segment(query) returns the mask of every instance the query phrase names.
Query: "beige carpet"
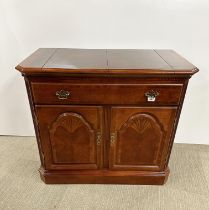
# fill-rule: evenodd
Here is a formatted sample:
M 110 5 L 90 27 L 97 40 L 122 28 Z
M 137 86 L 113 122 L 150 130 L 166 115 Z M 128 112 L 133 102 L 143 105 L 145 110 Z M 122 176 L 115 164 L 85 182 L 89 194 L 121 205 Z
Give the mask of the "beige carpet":
M 166 185 L 162 186 L 106 185 L 45 185 L 40 179 L 37 170 L 39 166 L 39 158 L 35 138 L 31 137 L 0 137 L 0 209 L 29 210 L 56 209 L 63 210 L 67 209 L 74 210 L 93 210 L 97 209 L 114 210 L 136 210 L 134 209 L 146 210 L 209 210 L 209 146 L 201 145 L 175 144 L 172 153 L 170 163 L 171 174 Z

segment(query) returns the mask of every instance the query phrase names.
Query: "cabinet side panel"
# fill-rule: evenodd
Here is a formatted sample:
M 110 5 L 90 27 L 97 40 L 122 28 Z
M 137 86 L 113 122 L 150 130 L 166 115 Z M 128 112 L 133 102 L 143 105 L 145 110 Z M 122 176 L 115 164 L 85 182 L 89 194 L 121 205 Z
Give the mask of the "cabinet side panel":
M 44 154 L 42 148 L 38 126 L 38 121 L 37 116 L 35 111 L 35 107 L 33 101 L 32 93 L 31 89 L 30 80 L 25 76 L 24 78 L 27 91 L 28 98 L 29 100 L 30 108 L 32 116 L 33 122 L 34 127 L 37 141 L 39 153 L 41 164 L 42 167 L 45 168 L 44 158 Z
M 184 100 L 187 88 L 189 81 L 189 79 L 186 79 L 184 82 L 183 90 L 181 94 L 180 106 L 179 104 L 175 120 L 174 127 L 172 131 L 171 138 L 169 145 L 167 156 L 165 160 L 165 167 L 167 167 L 169 162 L 170 156 L 174 141 L 176 132 L 178 125 L 178 124 L 180 117 L 181 112 L 183 105 Z

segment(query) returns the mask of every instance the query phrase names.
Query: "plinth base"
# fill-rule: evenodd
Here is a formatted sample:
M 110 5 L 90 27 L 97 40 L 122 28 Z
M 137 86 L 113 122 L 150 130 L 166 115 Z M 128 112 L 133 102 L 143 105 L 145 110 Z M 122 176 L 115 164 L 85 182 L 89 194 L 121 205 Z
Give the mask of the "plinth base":
M 82 171 L 55 171 L 45 170 L 41 167 L 39 170 L 41 178 L 46 184 L 124 184 L 147 185 L 163 185 L 167 180 L 169 173 L 169 168 L 168 168 L 164 171 L 159 172 L 149 171 L 118 171 L 102 170 L 98 170 L 92 171 L 94 170 Z

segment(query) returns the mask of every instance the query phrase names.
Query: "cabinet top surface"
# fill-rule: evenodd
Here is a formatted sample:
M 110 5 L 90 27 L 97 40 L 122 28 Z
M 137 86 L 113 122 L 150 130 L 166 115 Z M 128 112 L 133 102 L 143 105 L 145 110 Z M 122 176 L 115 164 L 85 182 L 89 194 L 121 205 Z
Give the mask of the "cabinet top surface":
M 79 73 L 114 74 L 162 74 L 182 74 L 191 75 L 197 72 L 198 70 L 195 66 L 182 57 L 173 50 L 164 50 L 142 49 L 81 49 L 59 48 L 40 48 L 19 64 L 16 69 L 25 74 L 41 74 L 56 73 L 75 74 Z

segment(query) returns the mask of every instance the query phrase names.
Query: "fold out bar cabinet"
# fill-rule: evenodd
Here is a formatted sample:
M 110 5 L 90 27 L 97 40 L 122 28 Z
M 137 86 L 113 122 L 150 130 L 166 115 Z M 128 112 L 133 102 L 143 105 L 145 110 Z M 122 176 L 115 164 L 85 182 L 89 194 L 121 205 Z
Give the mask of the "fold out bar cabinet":
M 155 184 L 160 185 L 165 183 L 169 174 L 168 163 L 189 79 L 194 74 L 199 71 L 196 67 L 172 50 L 165 50 L 85 49 L 49 48 L 40 48 L 18 65 L 16 69 L 20 71 L 24 77 L 31 109 L 39 151 L 41 166 L 39 170 L 41 178 L 46 184 L 67 183 L 96 183 L 119 184 Z

